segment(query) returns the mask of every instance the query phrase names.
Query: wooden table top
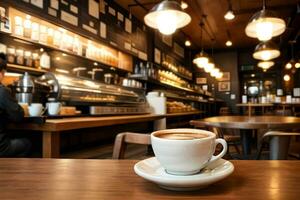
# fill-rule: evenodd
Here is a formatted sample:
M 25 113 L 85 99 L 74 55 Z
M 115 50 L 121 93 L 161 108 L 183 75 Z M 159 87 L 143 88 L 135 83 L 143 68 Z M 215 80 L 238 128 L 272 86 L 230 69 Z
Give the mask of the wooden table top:
M 62 131 L 78 129 L 83 128 L 87 128 L 107 126 L 114 125 L 132 123 L 151 121 L 161 119 L 165 117 L 165 115 L 147 114 L 141 115 L 135 115 L 113 116 L 90 117 L 76 117 L 72 118 L 54 119 L 47 119 L 44 124 L 27 123 L 13 124 L 9 124 L 7 128 L 9 129 L 24 130 L 48 131 Z
M 138 161 L 128 160 L 90 160 L 68 159 L 0 159 L 0 196 L 3 200 L 8 199 L 12 200 L 16 199 L 29 200 L 39 199 L 48 200 L 71 199 L 87 199 L 91 200 L 108 199 L 210 199 L 219 200 L 230 199 L 234 200 L 247 199 L 298 199 L 300 195 L 299 185 L 300 179 L 300 161 L 246 161 L 236 160 L 232 161 L 235 167 L 235 171 L 227 178 L 207 188 L 192 192 L 180 192 L 168 191 L 160 188 L 156 185 L 145 180 L 135 174 L 133 170 L 133 165 Z
M 230 116 L 217 116 L 215 117 L 211 117 L 198 120 L 194 120 L 190 121 L 190 124 L 196 127 L 199 126 L 199 127 L 208 126 L 223 128 L 227 128 L 248 129 L 287 129 L 300 128 L 300 117 L 284 116 Z

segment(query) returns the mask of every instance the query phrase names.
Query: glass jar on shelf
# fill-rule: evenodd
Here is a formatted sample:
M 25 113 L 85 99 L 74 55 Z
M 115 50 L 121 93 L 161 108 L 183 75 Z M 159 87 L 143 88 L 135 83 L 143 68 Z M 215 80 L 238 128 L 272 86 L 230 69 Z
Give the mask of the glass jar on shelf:
M 35 41 L 39 41 L 39 24 L 34 22 L 33 24 L 32 22 L 32 24 L 31 39 Z
M 14 34 L 18 36 L 22 36 L 22 38 L 24 34 L 23 23 L 23 19 L 19 16 L 15 16 L 15 25 Z
M 61 32 L 56 30 L 54 33 L 53 42 L 54 46 L 59 47 L 60 47 L 61 40 L 62 34 Z
M 33 62 L 33 66 L 38 69 L 40 69 L 40 57 L 38 53 L 34 53 L 32 54 Z
M 11 46 L 7 48 L 7 57 L 8 63 L 15 63 L 16 54 L 16 50 L 15 47 Z
M 25 65 L 29 67 L 33 67 L 33 62 L 32 55 L 31 51 L 25 51 L 24 54 Z
M 42 25 L 40 25 L 39 40 L 40 43 L 44 43 L 47 44 L 48 37 L 47 28 L 46 26 Z
M 48 28 L 47 33 L 47 44 L 52 45 L 53 45 L 54 30 L 52 28 Z
M 24 37 L 29 38 L 31 38 L 31 24 L 32 24 L 30 19 L 28 16 L 27 18 L 24 22 Z
M 16 52 L 16 64 L 20 65 L 24 65 L 24 50 L 22 49 L 17 49 Z

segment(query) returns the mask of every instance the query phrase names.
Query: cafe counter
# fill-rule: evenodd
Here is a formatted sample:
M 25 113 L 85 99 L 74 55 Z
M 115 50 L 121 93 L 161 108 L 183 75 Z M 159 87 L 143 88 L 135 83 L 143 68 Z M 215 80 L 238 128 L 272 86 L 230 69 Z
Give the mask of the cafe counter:
M 45 122 L 41 124 L 29 122 L 25 123 L 17 123 L 9 124 L 7 128 L 10 130 L 34 131 L 42 134 L 42 148 L 44 158 L 56 158 L 60 157 L 60 134 L 66 131 L 89 128 L 94 128 L 108 126 L 124 124 L 136 123 L 143 122 L 149 122 L 161 119 L 167 116 L 165 115 L 143 114 L 145 115 L 137 115 L 115 116 L 87 117 L 77 117 L 57 119 L 47 119 Z

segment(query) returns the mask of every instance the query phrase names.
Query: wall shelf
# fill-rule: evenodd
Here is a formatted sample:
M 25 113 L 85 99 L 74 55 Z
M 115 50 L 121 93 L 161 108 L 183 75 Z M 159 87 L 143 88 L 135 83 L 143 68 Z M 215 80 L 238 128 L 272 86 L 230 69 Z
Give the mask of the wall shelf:
M 45 73 L 48 72 L 47 70 L 34 68 L 33 67 L 29 67 L 20 65 L 12 64 L 8 63 L 7 65 L 7 69 L 10 71 L 23 72 L 28 72 L 28 73 L 40 75 Z

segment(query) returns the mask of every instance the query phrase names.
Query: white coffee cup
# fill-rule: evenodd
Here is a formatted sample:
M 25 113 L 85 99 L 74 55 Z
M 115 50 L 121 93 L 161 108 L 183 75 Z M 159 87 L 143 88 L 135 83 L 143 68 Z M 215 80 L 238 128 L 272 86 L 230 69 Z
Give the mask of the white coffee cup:
M 43 105 L 39 103 L 33 103 L 28 107 L 29 113 L 29 115 L 32 116 L 36 117 L 37 116 L 41 116 L 43 114 L 44 110 Z
M 60 112 L 61 107 L 61 103 L 59 102 L 50 102 L 48 103 L 47 104 L 48 114 L 51 115 L 58 115 Z
M 208 131 L 197 129 L 167 129 L 165 130 L 156 131 L 151 134 L 151 141 L 154 153 L 156 157 L 160 163 L 167 173 L 175 175 L 188 175 L 195 174 L 205 167 L 210 163 L 215 161 L 219 159 L 225 155 L 227 151 L 227 142 L 223 139 L 216 139 L 215 133 Z M 187 133 L 194 134 L 198 134 L 204 136 L 203 138 L 191 139 L 170 139 L 162 138 L 162 135 L 171 133 L 181 134 L 183 135 Z M 223 147 L 222 152 L 216 156 L 212 155 L 214 154 L 216 145 L 220 143 Z

